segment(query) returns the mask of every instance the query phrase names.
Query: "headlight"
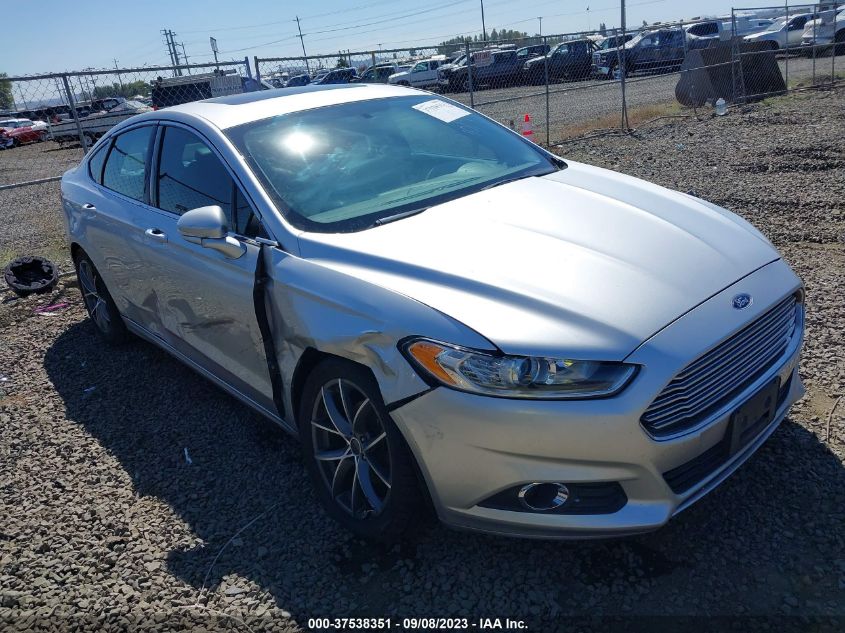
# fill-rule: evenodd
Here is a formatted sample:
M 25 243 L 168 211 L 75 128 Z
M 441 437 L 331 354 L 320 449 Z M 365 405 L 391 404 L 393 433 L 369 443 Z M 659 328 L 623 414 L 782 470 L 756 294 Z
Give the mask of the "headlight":
M 427 339 L 416 338 L 404 342 L 399 347 L 424 378 L 455 389 L 492 396 L 541 399 L 591 398 L 608 396 L 617 393 L 629 382 L 636 370 L 636 366 L 615 362 L 585 361 L 557 358 L 500 355 L 464 348 Z

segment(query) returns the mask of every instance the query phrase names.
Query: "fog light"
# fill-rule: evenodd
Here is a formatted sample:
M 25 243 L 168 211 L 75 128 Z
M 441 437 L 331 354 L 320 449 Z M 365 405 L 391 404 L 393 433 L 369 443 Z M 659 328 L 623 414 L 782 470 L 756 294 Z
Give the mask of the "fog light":
M 568 489 L 563 483 L 547 483 L 536 482 L 525 485 L 518 491 L 518 498 L 523 507 L 536 512 L 541 512 L 553 510 L 563 505 L 568 499 L 570 494 Z

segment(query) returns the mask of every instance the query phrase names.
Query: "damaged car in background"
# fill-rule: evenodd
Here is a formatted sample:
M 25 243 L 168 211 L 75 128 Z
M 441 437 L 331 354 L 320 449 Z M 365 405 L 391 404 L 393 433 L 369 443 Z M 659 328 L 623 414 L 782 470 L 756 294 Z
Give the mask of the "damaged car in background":
M 100 337 L 117 344 L 133 333 L 161 347 L 240 400 L 299 437 L 317 497 L 329 515 L 362 538 L 390 540 L 403 536 L 429 504 L 449 526 L 517 536 L 575 538 L 624 535 L 657 529 L 726 479 L 769 437 L 804 390 L 797 370 L 804 323 L 803 285 L 771 244 L 747 222 L 712 203 L 621 174 L 558 158 L 476 111 L 441 97 L 398 86 L 354 84 L 227 96 L 142 114 L 111 129 L 61 184 L 69 242 L 86 308 Z

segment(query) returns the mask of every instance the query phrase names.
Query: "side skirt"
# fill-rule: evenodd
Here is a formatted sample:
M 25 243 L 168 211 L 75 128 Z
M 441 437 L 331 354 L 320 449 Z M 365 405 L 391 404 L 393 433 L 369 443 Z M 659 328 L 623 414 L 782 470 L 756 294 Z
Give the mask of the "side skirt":
M 295 426 L 272 412 L 204 368 L 198 365 L 160 338 L 125 316 L 122 317 L 129 331 L 150 343 L 162 349 L 187 366 L 210 381 L 229 394 L 278 425 L 285 431 L 294 436 L 298 436 Z

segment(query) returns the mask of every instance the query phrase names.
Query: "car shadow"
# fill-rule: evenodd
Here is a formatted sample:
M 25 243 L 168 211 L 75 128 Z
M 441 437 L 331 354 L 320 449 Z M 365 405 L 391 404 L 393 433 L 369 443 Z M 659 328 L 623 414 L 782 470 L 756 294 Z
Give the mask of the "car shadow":
M 94 328 L 87 319 L 65 330 L 48 350 L 44 366 L 66 409 L 67 418 L 85 428 L 118 462 L 131 479 L 136 495 L 159 498 L 189 526 L 201 545 L 169 552 L 166 570 L 199 590 L 227 592 L 232 573 L 248 579 L 272 595 L 278 606 L 298 618 L 359 615 L 454 616 L 553 618 L 563 614 L 589 616 L 628 613 L 738 613 L 778 601 L 786 593 L 803 591 L 801 578 L 809 577 L 818 589 L 835 593 L 837 581 L 829 560 L 845 518 L 845 474 L 838 458 L 803 427 L 787 420 L 762 449 L 726 483 L 657 532 L 628 539 L 570 542 L 516 540 L 448 530 L 430 519 L 406 541 L 393 547 L 366 545 L 339 529 L 318 509 L 295 440 L 166 354 L 139 339 L 117 349 L 95 344 Z M 502 604 L 517 605 L 521 613 L 502 612 Z M 696 581 L 710 589 L 698 593 Z

